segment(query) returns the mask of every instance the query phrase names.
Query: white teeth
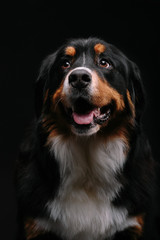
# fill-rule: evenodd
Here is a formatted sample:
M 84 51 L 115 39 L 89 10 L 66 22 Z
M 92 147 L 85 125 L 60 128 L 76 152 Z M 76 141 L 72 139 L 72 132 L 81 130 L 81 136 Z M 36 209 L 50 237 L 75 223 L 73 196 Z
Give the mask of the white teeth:
M 94 110 L 94 116 L 97 117 L 100 115 L 100 108 L 98 108 Z
M 101 118 L 106 117 L 106 116 L 105 112 L 104 114 L 101 114 Z

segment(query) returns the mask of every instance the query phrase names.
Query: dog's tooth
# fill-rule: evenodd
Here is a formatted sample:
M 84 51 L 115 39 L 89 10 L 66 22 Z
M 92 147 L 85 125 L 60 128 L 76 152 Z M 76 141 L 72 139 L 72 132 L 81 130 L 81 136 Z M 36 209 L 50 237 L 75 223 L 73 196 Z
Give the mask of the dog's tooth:
M 100 114 L 100 108 L 96 108 L 94 111 L 95 118 L 96 116 L 97 118 Z
M 108 109 L 107 114 L 109 114 L 111 112 L 110 109 Z

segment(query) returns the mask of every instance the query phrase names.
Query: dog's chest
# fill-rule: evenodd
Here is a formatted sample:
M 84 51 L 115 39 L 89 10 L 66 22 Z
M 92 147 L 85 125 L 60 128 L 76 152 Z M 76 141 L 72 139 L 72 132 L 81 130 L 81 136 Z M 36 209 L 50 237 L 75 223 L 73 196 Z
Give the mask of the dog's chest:
M 57 197 L 47 203 L 47 208 L 51 218 L 47 221 L 39 221 L 39 224 L 43 223 L 42 225 L 49 230 L 55 231 L 62 236 L 68 239 L 103 239 L 103 236 L 110 236 L 118 230 L 121 230 L 129 225 L 135 224 L 135 219 L 127 219 L 127 210 L 123 208 L 117 208 L 113 206 L 112 201 L 122 186 L 116 179 L 116 174 L 122 168 L 126 158 L 125 153 L 126 149 L 124 143 L 119 139 L 106 143 L 98 143 L 94 140 L 85 142 L 81 141 L 62 141 L 61 137 L 56 137 L 53 141 L 51 151 L 53 151 L 57 161 L 59 162 L 61 178 L 61 185 L 59 189 Z
M 121 139 L 116 139 L 112 141 L 105 143 L 101 141 L 97 141 L 94 139 L 84 139 L 76 140 L 70 139 L 67 141 L 62 141 L 61 137 L 55 137 L 52 143 L 51 151 L 54 153 L 56 161 L 59 163 L 61 179 L 61 184 L 58 196 L 62 198 L 67 198 L 68 194 L 71 197 L 75 193 L 79 195 L 83 192 L 88 197 L 97 198 L 97 193 L 99 198 L 104 198 L 104 196 L 111 200 L 115 195 L 121 186 L 119 182 L 115 179 L 118 172 L 122 169 L 126 158 L 126 147 L 124 143 Z

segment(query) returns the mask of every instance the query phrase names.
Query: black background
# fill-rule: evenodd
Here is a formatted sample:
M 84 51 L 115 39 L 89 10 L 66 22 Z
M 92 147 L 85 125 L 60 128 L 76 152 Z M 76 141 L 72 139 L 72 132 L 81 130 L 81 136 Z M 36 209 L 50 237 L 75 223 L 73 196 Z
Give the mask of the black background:
M 2 41 L 1 45 L 0 64 L 1 69 L 0 79 L 1 99 L 0 118 L 1 134 L 0 169 L 0 238 L 5 240 L 14 239 L 16 228 L 16 213 L 17 215 L 14 187 L 14 176 L 15 162 L 19 145 L 23 136 L 25 128 L 32 119 L 34 115 L 34 98 L 33 85 L 38 73 L 39 68 L 42 61 L 45 56 L 54 51 L 68 38 L 96 36 L 116 45 L 120 49 L 139 66 L 147 93 L 147 107 L 143 118 L 144 128 L 147 134 L 151 144 L 154 158 L 160 163 L 160 148 L 159 143 L 160 125 L 159 100 L 160 96 L 159 73 L 159 56 L 160 44 L 158 40 L 159 32 L 159 20 L 160 5 L 158 0 L 134 1 L 104 1 L 96 0 L 91 2 L 83 1 L 73 1 L 73 2 L 30 0 L 19 3 L 14 1 L 12 3 L 6 2 L 0 9 L 1 22 L 0 37 Z M 160 234 L 158 235 L 160 224 L 159 214 L 160 208 L 157 203 L 154 209 L 156 216 L 154 220 L 155 229 L 153 231 L 157 228 L 157 239 L 160 239 Z

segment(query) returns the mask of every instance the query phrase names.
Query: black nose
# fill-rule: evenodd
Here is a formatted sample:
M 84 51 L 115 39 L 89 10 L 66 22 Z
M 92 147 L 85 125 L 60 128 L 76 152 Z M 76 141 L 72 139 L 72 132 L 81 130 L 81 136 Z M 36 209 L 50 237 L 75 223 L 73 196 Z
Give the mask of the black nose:
M 74 71 L 69 75 L 69 85 L 70 83 L 72 87 L 80 89 L 82 88 L 86 88 L 89 84 L 91 81 L 91 74 L 87 71 L 82 69 L 78 69 Z

